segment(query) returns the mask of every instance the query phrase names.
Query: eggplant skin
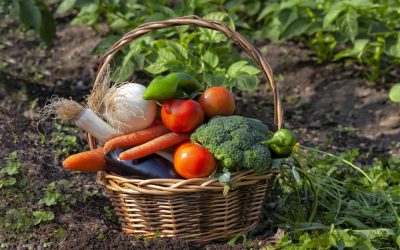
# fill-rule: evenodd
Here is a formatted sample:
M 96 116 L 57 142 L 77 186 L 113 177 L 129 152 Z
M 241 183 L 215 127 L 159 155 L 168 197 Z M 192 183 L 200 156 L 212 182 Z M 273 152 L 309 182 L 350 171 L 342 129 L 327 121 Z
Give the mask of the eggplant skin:
M 105 166 L 106 171 L 112 172 L 119 175 L 124 176 L 132 176 L 147 179 L 157 179 L 161 178 L 172 179 L 183 179 L 175 170 L 171 162 L 155 154 L 150 155 L 136 160 L 120 160 L 118 155 L 125 150 L 120 149 L 116 149 L 109 152 L 105 155 L 106 167 Z

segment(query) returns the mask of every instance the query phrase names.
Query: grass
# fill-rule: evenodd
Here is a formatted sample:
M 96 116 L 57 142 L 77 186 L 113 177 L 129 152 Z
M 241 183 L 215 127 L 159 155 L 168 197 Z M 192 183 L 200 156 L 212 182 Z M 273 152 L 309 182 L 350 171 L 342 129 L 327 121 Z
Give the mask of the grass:
M 400 203 L 400 158 L 392 157 L 378 159 L 370 166 L 359 167 L 353 162 L 362 157 L 358 154 L 358 150 L 349 150 L 337 156 L 317 149 L 304 148 L 291 158 L 274 163 L 282 170 L 271 193 L 259 231 L 263 231 L 269 228 L 279 228 L 285 231 L 284 236 L 276 246 L 265 247 L 265 249 L 307 249 L 311 248 L 324 249 L 338 248 L 369 249 L 398 249 L 400 245 L 399 207 Z

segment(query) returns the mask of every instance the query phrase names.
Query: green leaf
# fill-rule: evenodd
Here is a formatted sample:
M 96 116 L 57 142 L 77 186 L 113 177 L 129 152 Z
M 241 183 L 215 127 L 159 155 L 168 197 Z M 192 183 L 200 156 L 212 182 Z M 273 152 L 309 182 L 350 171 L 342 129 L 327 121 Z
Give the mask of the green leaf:
M 253 16 L 258 13 L 261 7 L 261 1 L 253 1 L 255 2 L 251 2 L 247 4 L 246 3 L 245 10 L 247 15 L 252 16 Z
M 73 9 L 77 0 L 63 0 L 59 6 L 58 7 L 56 11 L 57 14 L 63 14 L 67 13 Z
M 40 4 L 41 16 L 41 22 L 40 29 L 39 33 L 42 40 L 49 46 L 51 45 L 56 33 L 56 25 L 51 12 L 49 10 L 47 6 L 43 3 Z
M 150 73 L 154 75 L 155 75 L 159 74 L 168 70 L 168 69 L 169 68 L 165 67 L 165 63 L 161 62 L 155 62 L 155 63 L 148 65 L 150 66 L 145 67 L 145 70 Z
M 288 29 L 287 28 L 288 26 L 298 18 L 298 12 L 297 8 L 292 8 L 294 9 L 284 9 L 279 13 L 278 17 L 282 26 L 282 30 Z
M 333 4 L 324 17 L 323 22 L 323 27 L 325 28 L 334 22 L 337 18 L 345 9 L 346 5 L 342 2 L 338 2 L 334 4 Z
M 400 34 L 397 34 L 397 36 L 392 36 L 386 39 L 384 49 L 385 53 L 391 56 L 398 58 L 400 58 Z
M 260 73 L 261 72 L 258 68 L 251 65 L 244 65 L 244 66 L 240 68 L 239 72 L 241 73 L 245 73 L 251 75 L 256 75 Z
M 256 20 L 258 22 L 265 18 L 267 16 L 271 13 L 275 12 L 275 11 L 279 10 L 280 6 L 278 3 L 267 3 L 265 8 L 263 9 L 259 15 Z
M 206 51 L 202 57 L 201 57 L 203 62 L 210 66 L 210 67 L 214 69 L 214 68 L 218 66 L 219 62 L 219 59 L 217 55 L 209 51 Z
M 393 102 L 400 103 L 400 83 L 396 83 L 398 84 L 393 85 L 390 90 L 389 93 L 389 99 Z
M 229 16 L 229 14 L 225 12 L 214 12 L 210 13 L 203 17 L 206 19 L 209 20 L 222 21 Z
M 279 42 L 279 38 L 281 34 L 282 26 L 280 21 L 278 17 L 275 16 L 270 24 L 266 27 L 265 32 L 268 38 L 274 43 L 275 43 Z
M 239 90 L 248 91 L 254 91 L 257 87 L 258 83 L 258 79 L 257 76 L 253 75 L 240 75 L 236 77 L 236 86 Z
M 336 54 L 335 53 L 334 59 L 335 61 L 343 58 L 350 57 L 355 57 L 360 58 L 362 55 L 366 46 L 369 42 L 369 40 L 367 39 L 357 39 L 354 43 L 354 44 L 353 48 L 341 51 Z
M 243 60 L 234 63 L 229 67 L 227 73 L 228 77 L 232 78 L 236 77 L 241 68 L 248 64 L 248 61 Z
M 12 186 L 16 184 L 16 179 L 13 177 L 10 177 L 6 178 L 0 179 L 0 188 L 5 187 Z
M 35 219 L 34 225 L 36 225 L 42 222 L 45 222 L 50 221 L 54 219 L 54 213 L 50 211 L 34 211 L 33 214 L 36 220 Z
M 229 84 L 226 79 L 224 75 L 220 74 L 205 74 L 203 80 L 203 81 L 207 87 L 216 86 L 224 86 L 228 88 L 231 87 L 227 84 Z
M 165 48 L 161 48 L 163 49 L 159 49 L 157 53 L 158 53 L 158 56 L 157 61 L 160 60 L 162 62 L 167 63 L 176 60 L 176 58 L 175 54 L 169 51 Z
M 39 200 L 40 205 L 41 204 L 45 204 L 47 206 L 52 206 L 57 204 L 57 200 L 58 200 L 63 196 L 59 193 L 55 192 L 48 192 L 45 198 Z
M 297 36 L 301 35 L 307 31 L 307 30 L 310 26 L 312 22 L 307 18 L 300 17 L 294 21 L 282 32 L 281 36 L 281 40 L 287 40 Z
M 21 165 L 19 162 L 9 162 L 5 168 L 1 169 L 0 173 L 5 173 L 10 176 L 17 174 Z
M 98 5 L 94 3 L 89 3 L 91 4 L 84 5 L 81 9 L 78 14 L 70 23 L 74 25 L 79 24 L 93 25 L 97 24 L 98 20 L 100 16 L 100 13 Z
M 399 248 L 400 248 L 400 234 L 399 234 L 396 239 L 396 243 Z
M 373 229 L 357 230 L 353 230 L 353 232 L 357 235 L 361 236 L 365 239 L 370 240 L 377 238 L 389 238 L 390 236 L 394 236 L 395 234 L 393 230 L 388 228 L 376 228 L 378 229 Z
M 24 25 L 28 27 L 33 27 L 38 33 L 40 32 L 41 22 L 42 21 L 41 16 L 42 14 L 38 6 L 31 0 L 17 0 L 20 20 L 21 20 Z
M 358 16 L 357 12 L 354 9 L 350 8 L 342 17 L 340 20 L 339 24 L 339 28 L 343 35 L 348 38 L 352 41 L 354 41 L 358 32 L 358 19 L 357 21 Z
M 183 58 L 185 60 L 189 59 L 188 58 L 188 52 L 187 48 L 184 47 L 180 44 L 176 42 L 169 42 L 168 44 L 170 45 L 175 52 L 175 53 L 179 55 L 179 57 Z
M 114 35 L 110 35 L 106 37 L 99 42 L 92 51 L 91 53 L 96 55 L 99 54 L 103 54 L 107 52 L 111 47 L 120 37 L 121 36 Z
M 112 73 L 112 79 L 117 82 L 122 82 L 128 80 L 131 75 L 133 74 L 134 70 L 134 65 L 133 60 L 132 60 L 135 54 L 135 51 L 129 51 L 123 58 L 123 60 L 121 64 L 117 66 L 116 70 Z
M 125 29 L 131 25 L 131 23 L 126 20 L 122 18 L 117 17 L 116 19 L 109 24 L 109 27 L 113 30 L 121 30 Z
M 171 18 L 176 16 L 176 14 L 174 10 L 166 6 L 164 6 L 159 3 L 155 4 L 149 4 L 149 6 L 153 11 L 158 12 L 164 15 L 164 16 L 168 18 L 168 17 Z

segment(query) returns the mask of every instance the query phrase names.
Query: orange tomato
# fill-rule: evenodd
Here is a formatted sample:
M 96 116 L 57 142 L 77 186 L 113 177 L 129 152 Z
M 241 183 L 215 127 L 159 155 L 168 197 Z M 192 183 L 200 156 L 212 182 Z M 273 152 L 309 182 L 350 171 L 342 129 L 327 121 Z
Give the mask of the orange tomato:
M 219 115 L 222 116 L 228 116 L 233 114 L 235 109 L 235 101 L 232 93 L 227 89 L 223 87 L 212 87 L 203 92 L 198 100 L 205 113 L 208 118 Z
M 172 99 L 167 101 L 162 105 L 161 116 L 163 122 L 165 126 L 169 129 L 174 132 L 190 132 L 192 131 L 204 122 L 204 113 L 199 103 L 195 101 L 191 100 L 184 100 Z
M 174 157 L 174 165 L 176 172 L 183 177 L 187 179 L 193 178 L 197 178 L 206 177 L 212 174 L 216 168 L 216 161 L 212 153 L 207 150 L 199 145 L 188 142 L 180 145 L 175 152 Z

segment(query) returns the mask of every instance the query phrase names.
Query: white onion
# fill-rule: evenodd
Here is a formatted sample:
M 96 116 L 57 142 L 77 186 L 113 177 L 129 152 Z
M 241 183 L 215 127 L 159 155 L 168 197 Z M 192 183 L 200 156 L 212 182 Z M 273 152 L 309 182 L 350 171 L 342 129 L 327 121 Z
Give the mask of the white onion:
M 127 134 L 147 128 L 153 123 L 156 115 L 156 102 L 152 100 L 144 100 L 143 97 L 146 87 L 137 83 L 127 83 L 112 90 L 105 98 L 105 110 L 103 115 L 112 126 L 122 133 Z

